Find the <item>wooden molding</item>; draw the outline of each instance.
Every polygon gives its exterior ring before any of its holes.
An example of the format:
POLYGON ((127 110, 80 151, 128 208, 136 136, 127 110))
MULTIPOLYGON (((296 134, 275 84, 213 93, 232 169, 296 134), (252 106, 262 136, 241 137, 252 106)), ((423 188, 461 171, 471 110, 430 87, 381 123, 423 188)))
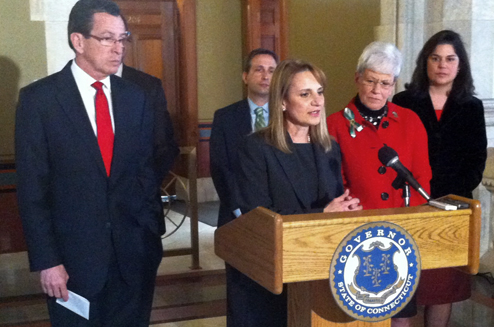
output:
POLYGON ((174 124, 176 138, 180 146, 197 146, 199 137, 198 124, 197 69, 196 30, 196 0, 116 0, 131 27, 134 37, 125 59, 125 63, 136 68, 158 77, 162 80, 168 103, 168 108, 174 124), (161 56, 156 55, 159 51, 161 56))
POLYGON ((197 76, 196 16, 196 0, 177 0, 178 7, 180 14, 179 24, 180 28, 181 37, 180 47, 179 64, 181 75, 179 84, 180 86, 180 101, 181 105, 180 124, 181 130, 177 132, 182 146, 196 146, 199 138, 198 127, 198 111, 197 76))
POLYGON ((245 56, 251 51, 260 47, 264 47, 277 53, 282 60, 288 57, 288 13, 286 0, 242 0, 242 26, 243 48, 243 55, 245 56))

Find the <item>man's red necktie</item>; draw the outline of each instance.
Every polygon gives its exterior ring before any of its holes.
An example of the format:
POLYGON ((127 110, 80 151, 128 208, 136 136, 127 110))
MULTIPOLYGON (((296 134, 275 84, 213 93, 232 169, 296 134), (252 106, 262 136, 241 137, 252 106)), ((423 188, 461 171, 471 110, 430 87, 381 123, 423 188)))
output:
POLYGON ((97 90, 95 100, 96 115, 97 133, 97 137, 100 150, 108 176, 110 176, 110 172, 113 152, 114 136, 111 119, 109 111, 109 107, 107 99, 104 92, 102 88, 103 83, 97 81, 91 85, 97 90))

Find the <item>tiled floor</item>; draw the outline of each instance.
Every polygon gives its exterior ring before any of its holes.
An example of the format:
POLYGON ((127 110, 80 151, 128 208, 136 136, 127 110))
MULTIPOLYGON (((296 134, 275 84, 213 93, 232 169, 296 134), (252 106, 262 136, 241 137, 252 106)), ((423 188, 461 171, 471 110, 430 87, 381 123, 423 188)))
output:
MULTIPOLYGON (((195 283, 193 278, 189 278, 192 282, 169 280, 167 276, 176 276, 185 275, 196 276, 197 272, 190 271, 191 260, 189 256, 164 258, 159 269, 159 275, 165 279, 158 283, 155 296, 153 315, 155 323, 151 326, 162 327, 226 327, 226 320, 224 316, 163 323, 161 321, 180 320, 170 318, 170 314, 182 310, 182 306, 189 304, 199 311, 197 316, 207 317, 216 312, 221 312, 224 307, 225 292, 224 277, 221 272, 224 266, 223 261, 214 255, 213 241, 215 228, 204 224, 200 223, 200 255, 201 275, 212 275, 200 283, 195 283)), ((494 286, 481 277, 474 277, 474 291, 471 299, 454 305, 450 327, 485 327, 494 326, 494 286)), ((37 274, 28 272, 26 253, 21 253, 0 255, 0 298, 40 293, 37 274)), ((46 320, 47 316, 45 303, 38 297, 24 303, 21 307, 8 305, 0 301, 0 326, 14 326, 21 322, 41 320, 46 320)), ((190 246, 189 235, 189 220, 186 218, 182 227, 170 237, 163 241, 164 247, 170 249, 186 247, 190 246)), ((422 327, 422 312, 414 320, 414 327, 422 327)), ((173 220, 181 219, 180 214, 171 215, 173 220)), ((29 326, 28 323, 21 326, 29 326)))
MULTIPOLYGON (((214 254, 214 232, 216 228, 199 222, 199 240, 200 244, 199 248, 200 252, 200 265, 203 270, 209 270, 224 269, 224 262, 214 254)), ((163 259, 158 272, 158 275, 177 273, 184 273, 190 271, 191 260, 191 256, 180 256, 176 257, 166 257, 163 259)), ((163 245, 164 249, 168 250, 186 247, 190 247, 190 220, 186 218, 183 225, 172 235, 163 240, 163 245)), ((174 221, 182 220, 183 215, 171 212, 167 215, 174 221)), ((168 220, 167 223, 167 232, 165 236, 175 227, 168 220)))

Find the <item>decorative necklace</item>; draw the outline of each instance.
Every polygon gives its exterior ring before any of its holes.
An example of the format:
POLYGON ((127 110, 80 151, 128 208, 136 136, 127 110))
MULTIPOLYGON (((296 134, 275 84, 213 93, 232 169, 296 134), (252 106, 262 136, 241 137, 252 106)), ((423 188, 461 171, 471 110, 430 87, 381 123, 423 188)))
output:
POLYGON ((359 112, 364 119, 372 124, 377 127, 379 126, 381 120, 386 116, 387 116, 388 108, 386 104, 381 110, 383 110, 383 111, 380 115, 374 116, 367 115, 358 108, 359 112))

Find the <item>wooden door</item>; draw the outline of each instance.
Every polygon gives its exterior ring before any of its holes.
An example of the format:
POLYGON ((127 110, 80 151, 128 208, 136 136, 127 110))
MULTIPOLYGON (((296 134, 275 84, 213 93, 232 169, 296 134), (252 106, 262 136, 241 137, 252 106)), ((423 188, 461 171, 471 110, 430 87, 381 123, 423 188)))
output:
POLYGON ((120 6, 122 14, 126 17, 131 35, 131 43, 128 47, 124 63, 161 79, 163 84, 168 104, 168 110, 172 119, 176 138, 180 146, 196 146, 198 141, 197 85, 197 74, 195 30, 195 0, 122 0, 115 2, 120 6))
POLYGON ((179 94, 177 79, 178 73, 177 69, 178 65, 177 57, 178 47, 178 41, 177 32, 175 28, 178 18, 178 14, 175 2, 149 2, 137 3, 137 1, 123 1, 119 3, 122 13, 127 19, 129 31, 131 32, 131 41, 127 49, 124 63, 135 68, 159 78, 162 80, 168 103, 168 109, 173 120, 176 121, 176 114, 179 108, 178 98, 179 94))
POLYGON ((286 0, 242 0, 243 31, 244 47, 243 51, 245 56, 254 49, 262 47, 273 51, 278 54, 281 60, 285 59, 288 55, 288 33, 287 10, 286 0))

